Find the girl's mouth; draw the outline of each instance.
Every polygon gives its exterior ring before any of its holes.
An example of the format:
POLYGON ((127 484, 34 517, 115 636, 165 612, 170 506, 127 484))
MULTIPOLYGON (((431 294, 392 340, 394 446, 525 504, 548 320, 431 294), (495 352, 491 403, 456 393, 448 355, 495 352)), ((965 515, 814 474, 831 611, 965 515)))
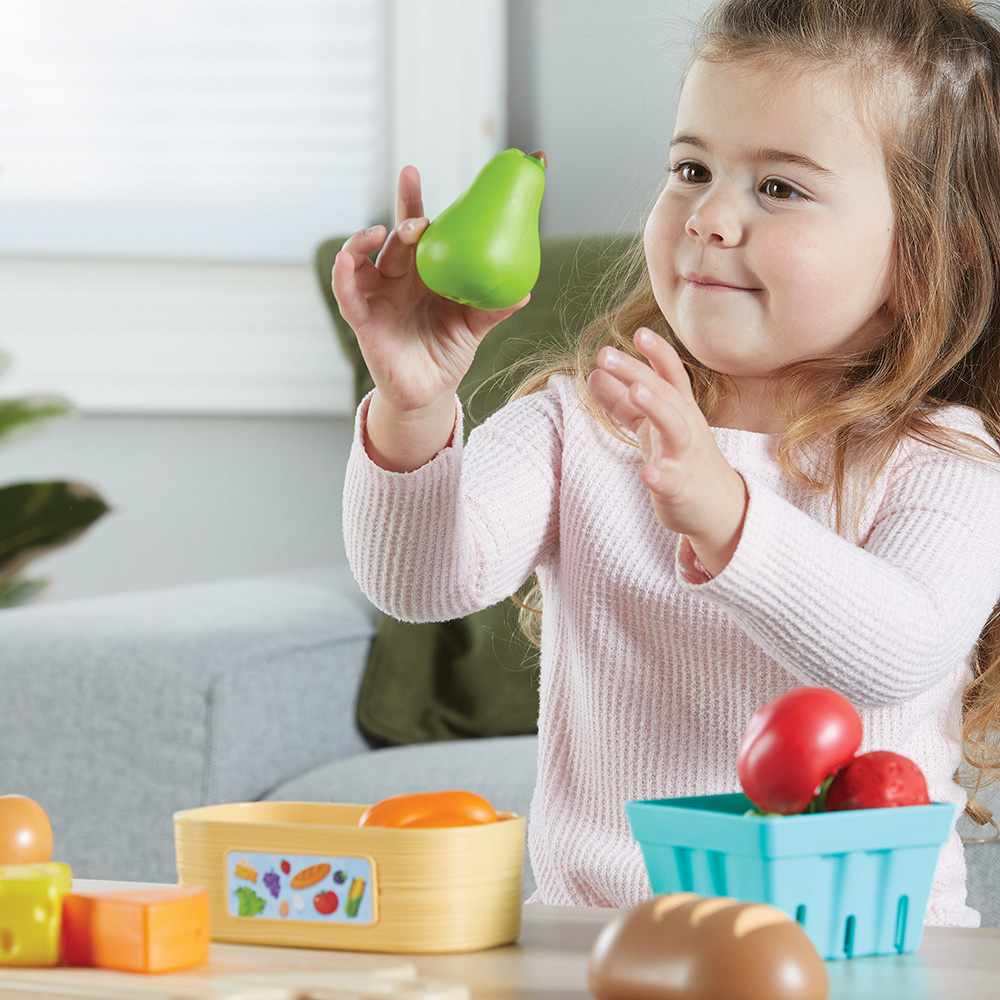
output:
POLYGON ((708 275, 696 273, 691 273, 684 276, 685 283, 692 290, 712 292, 741 292, 756 291, 757 289, 730 283, 722 279, 708 275))

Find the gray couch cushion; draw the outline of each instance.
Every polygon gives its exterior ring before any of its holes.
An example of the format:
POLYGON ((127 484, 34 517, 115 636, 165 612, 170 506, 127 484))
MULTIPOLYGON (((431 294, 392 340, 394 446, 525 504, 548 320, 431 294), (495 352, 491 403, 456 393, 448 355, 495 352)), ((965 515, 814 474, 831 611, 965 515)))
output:
MULTIPOLYGON (((529 735, 440 742, 380 749, 323 765, 278 786, 267 795, 268 799, 284 801, 319 801, 369 804, 392 795, 415 792, 462 788, 485 797, 498 809, 527 815, 536 776, 537 737, 529 735)), ((534 891, 535 884, 526 855, 524 886, 525 897, 534 891)))
POLYGON ((354 700, 374 628, 370 609, 347 573, 311 577, 242 579, 6 610, 0 613, 0 665, 4 694, 0 701, 0 790, 34 797, 50 815, 54 831, 54 858, 69 863, 78 877, 174 881, 173 812, 214 802, 254 800, 282 781, 332 758, 360 753, 366 746, 354 723, 354 700))

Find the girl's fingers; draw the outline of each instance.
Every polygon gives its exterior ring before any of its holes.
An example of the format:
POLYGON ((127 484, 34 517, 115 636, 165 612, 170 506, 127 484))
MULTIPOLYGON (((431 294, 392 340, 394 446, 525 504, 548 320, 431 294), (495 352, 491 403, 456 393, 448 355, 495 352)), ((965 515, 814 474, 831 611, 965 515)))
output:
POLYGON ((384 278, 399 278, 407 274, 414 266, 416 245, 429 224, 427 218, 408 218, 395 227, 389 235, 376 261, 377 272, 384 278))
POLYGON ((691 444, 692 436, 691 427, 683 413, 664 395, 653 393, 642 382, 635 382, 629 390, 630 400, 638 411, 647 418, 655 431, 659 432, 659 444, 663 457, 670 458, 686 449, 691 444))
POLYGON ((369 310, 366 296, 359 287, 357 279, 356 261, 350 250, 342 249, 335 258, 332 276, 332 288, 340 311, 345 320, 354 330, 358 330, 367 321, 369 310))
POLYGON ((681 405, 686 399, 672 383, 664 378, 649 364, 626 353, 606 346, 598 352, 597 361, 601 369, 622 383, 626 389, 637 383, 643 384, 655 395, 663 395, 681 405))
POLYGON ((347 239, 341 249, 351 254, 359 266, 363 260, 367 259, 372 250, 381 245, 385 239, 385 227, 377 224, 364 230, 356 232, 347 239))
POLYGON ((689 376, 677 351, 662 337, 647 328, 640 328, 636 333, 634 339, 635 346, 649 361, 653 369, 676 389, 684 399, 691 403, 695 402, 689 376))
POLYGON ((400 172, 397 187, 396 209, 395 222, 397 227, 407 219, 421 218, 424 214, 421 191, 420 175, 416 167, 410 166, 404 166, 400 172))
POLYGON ((370 257, 371 252, 382 245, 385 238, 385 227, 377 225, 351 235, 344 244, 341 251, 349 254, 354 263, 355 279, 362 291, 370 291, 378 283, 378 274, 370 257))
POLYGON ((636 407, 630 397, 628 386, 606 371, 598 367, 588 377, 588 386, 596 401, 620 423, 635 432, 644 417, 642 411, 636 407))
POLYGON ((514 305, 501 310, 482 310, 471 307, 465 307, 465 317, 466 325, 478 341, 484 337, 494 327, 507 318, 527 305, 531 298, 530 293, 514 305))

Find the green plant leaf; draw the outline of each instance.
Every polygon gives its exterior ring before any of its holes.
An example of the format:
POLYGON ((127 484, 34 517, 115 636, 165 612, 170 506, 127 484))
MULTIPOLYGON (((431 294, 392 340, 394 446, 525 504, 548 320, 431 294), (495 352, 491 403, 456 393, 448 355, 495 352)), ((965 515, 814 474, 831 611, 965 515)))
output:
POLYGON ((69 401, 56 397, 35 396, 16 399, 0 400, 0 439, 7 443, 12 439, 20 439, 44 429, 56 421, 64 419, 75 414, 75 409, 69 401))
POLYGON ((0 609, 22 605, 33 599, 47 587, 50 582, 46 579, 26 579, 19 576, 15 576, 9 579, 0 580, 0 609))
POLYGON ((60 481, 15 484, 0 488, 0 579, 9 579, 31 560, 73 540, 110 509, 95 490, 81 483, 60 481))

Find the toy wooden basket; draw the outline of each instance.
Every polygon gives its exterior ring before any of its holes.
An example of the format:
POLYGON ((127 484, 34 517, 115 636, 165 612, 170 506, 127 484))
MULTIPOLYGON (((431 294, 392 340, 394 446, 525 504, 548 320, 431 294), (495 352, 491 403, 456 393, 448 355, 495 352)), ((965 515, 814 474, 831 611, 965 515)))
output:
POLYGON ((653 893, 688 891, 772 904, 799 922, 823 958, 835 959, 916 951, 922 938, 924 918, 940 848, 950 833, 956 806, 942 803, 926 805, 772 817, 744 815, 753 806, 743 794, 718 795, 629 802, 625 808, 633 835, 641 846, 653 893))
POLYGON ((207 806, 174 814, 177 869, 180 885, 204 886, 210 894, 212 938, 221 941, 369 951, 426 953, 471 951, 510 943, 520 935, 523 863, 526 821, 522 815, 500 812, 500 822, 448 828, 389 828, 357 826, 366 805, 287 802, 256 802, 207 806))

